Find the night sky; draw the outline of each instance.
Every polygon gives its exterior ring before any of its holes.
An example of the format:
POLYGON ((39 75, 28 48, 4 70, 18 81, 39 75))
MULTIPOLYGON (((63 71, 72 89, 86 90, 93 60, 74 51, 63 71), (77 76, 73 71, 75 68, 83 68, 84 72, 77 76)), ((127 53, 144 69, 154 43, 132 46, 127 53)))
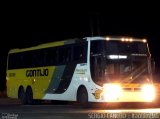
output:
POLYGON ((18 47, 20 48, 33 46, 38 44, 43 43, 62 40, 81 37, 94 36, 106 36, 110 35, 117 36, 125 36, 142 38, 146 38, 148 41, 150 49, 152 56, 155 60, 156 64, 156 72, 159 73, 160 61, 160 13, 158 8, 153 6, 138 6, 130 6, 130 5, 126 7, 125 5, 121 6, 107 7, 110 5, 102 6, 92 6, 87 9, 82 6, 78 7, 75 5, 67 6, 63 7, 64 5, 57 8, 55 4, 48 6, 43 6, 35 7, 33 4, 32 8, 28 7, 22 8, 24 7, 18 8, 14 7, 3 14, 2 20, 1 25, 2 23, 2 35, 0 47, 1 58, 1 65, 0 70, 1 74, 0 79, 1 83, 0 88, 4 89, 5 74, 6 60, 7 53, 9 49, 18 47))

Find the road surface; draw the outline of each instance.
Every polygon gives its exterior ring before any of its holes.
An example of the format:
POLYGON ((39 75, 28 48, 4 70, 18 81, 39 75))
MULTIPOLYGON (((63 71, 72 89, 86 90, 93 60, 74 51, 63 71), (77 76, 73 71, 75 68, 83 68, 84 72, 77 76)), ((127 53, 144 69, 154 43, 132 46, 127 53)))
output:
POLYGON ((120 105, 109 105, 101 107, 97 106, 87 107, 84 108, 77 104, 57 105, 58 104, 43 103, 40 105, 21 105, 18 101, 7 99, 1 99, 0 106, 0 119, 137 119, 141 118, 146 119, 150 118, 153 119, 160 119, 160 108, 156 107, 157 108, 150 107, 147 108, 145 107, 142 108, 139 104, 138 106, 126 104, 120 105))

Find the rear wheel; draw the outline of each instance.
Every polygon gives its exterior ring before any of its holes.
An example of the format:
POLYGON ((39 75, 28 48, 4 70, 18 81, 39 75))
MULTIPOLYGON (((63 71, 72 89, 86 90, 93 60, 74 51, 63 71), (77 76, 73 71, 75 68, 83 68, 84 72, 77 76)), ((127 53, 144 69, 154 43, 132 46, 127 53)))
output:
POLYGON ((33 97, 33 93, 31 88, 27 88, 26 93, 26 99, 28 104, 31 105, 34 103, 33 97))
POLYGON ((27 104, 26 95, 26 94, 23 88, 20 88, 18 93, 18 97, 20 100, 22 104, 27 104))

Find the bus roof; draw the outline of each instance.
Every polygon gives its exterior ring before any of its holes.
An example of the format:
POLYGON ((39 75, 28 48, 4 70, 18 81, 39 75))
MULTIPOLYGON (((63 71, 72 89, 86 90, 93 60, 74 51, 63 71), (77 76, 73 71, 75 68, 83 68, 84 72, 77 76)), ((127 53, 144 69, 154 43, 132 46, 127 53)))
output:
POLYGON ((133 41, 142 42, 147 42, 146 39, 134 38, 134 37, 120 36, 106 36, 102 37, 96 36, 98 37, 86 37, 87 40, 98 40, 96 39, 101 40, 106 40, 110 41, 114 40, 121 41, 127 41, 125 42, 129 41, 131 41, 135 42, 133 41))
POLYGON ((52 47, 61 46, 68 44, 72 44, 78 42, 82 42, 82 40, 85 41, 82 39, 74 38, 76 39, 71 39, 60 41, 58 41, 46 43, 39 44, 39 45, 26 48, 20 48, 12 49, 8 52, 11 53, 24 52, 25 51, 36 50, 46 48, 52 47))
POLYGON ((146 40, 147 39, 140 39, 128 37, 114 36, 109 37, 111 36, 102 36, 104 37, 100 36, 93 36, 95 37, 91 37, 77 38, 71 39, 60 41, 45 43, 35 46, 26 48, 20 48, 12 49, 8 52, 10 53, 14 53, 27 51, 40 49, 52 47, 60 46, 68 44, 73 44, 78 42, 82 42, 88 40, 86 41, 100 40, 115 41, 113 40, 117 41, 130 42, 138 41, 139 42, 144 42, 145 44, 146 40))

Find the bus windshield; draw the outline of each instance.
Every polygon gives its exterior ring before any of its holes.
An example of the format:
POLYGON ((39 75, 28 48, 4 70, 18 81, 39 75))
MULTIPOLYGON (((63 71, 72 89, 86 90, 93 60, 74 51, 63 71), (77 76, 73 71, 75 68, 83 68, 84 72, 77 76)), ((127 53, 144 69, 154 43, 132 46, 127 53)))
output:
POLYGON ((135 82, 142 82, 144 83, 145 81, 149 82, 149 71, 148 58, 149 54, 147 48, 147 44, 142 42, 128 42, 112 41, 98 40, 94 40, 96 41, 91 41, 90 60, 91 76, 94 82, 101 85, 102 84, 108 82, 128 82, 126 83, 135 82))

